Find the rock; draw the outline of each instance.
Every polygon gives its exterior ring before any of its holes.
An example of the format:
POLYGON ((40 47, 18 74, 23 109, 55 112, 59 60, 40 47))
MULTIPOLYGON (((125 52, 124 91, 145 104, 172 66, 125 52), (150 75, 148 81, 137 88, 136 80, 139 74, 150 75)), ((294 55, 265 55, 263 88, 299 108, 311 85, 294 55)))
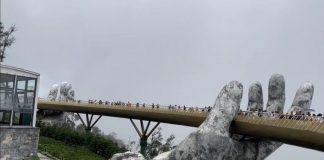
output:
POLYGON ((66 82, 62 82, 60 86, 57 84, 52 85, 52 87, 50 89, 48 97, 49 100, 55 100, 59 97, 59 100, 66 101, 72 101, 74 100, 75 92, 72 88, 72 85, 66 82), (59 95, 58 94, 59 91, 59 95))
MULTIPOLYGON (((73 89, 72 90, 72 85, 66 82, 62 82, 60 86, 57 84, 52 85, 52 86, 49 92, 48 99, 54 101, 58 99, 64 101, 74 101, 74 97, 75 93, 73 89)), ((42 121, 47 123, 50 124, 59 124, 63 123, 68 122, 72 119, 73 119, 73 114, 71 113, 59 111, 47 110, 42 110, 38 112, 43 116, 43 117, 42 121)))
POLYGON ((156 160, 165 160, 169 158, 167 157, 169 157, 171 152, 172 152, 172 150, 167 152, 165 152, 160 154, 153 159, 156 160))
POLYGON ((249 90, 248 98, 249 96, 249 98, 247 110, 250 111, 256 111, 263 110, 263 98, 262 87, 260 82, 256 82, 252 84, 251 83, 249 90))
POLYGON ((307 109, 310 109, 311 104, 313 96, 314 91, 314 87, 312 83, 308 82, 307 82, 300 86, 300 87, 297 91, 292 105, 289 111, 287 112, 296 111, 307 111, 307 109))
POLYGON ((142 154, 135 152, 127 152, 123 153, 120 153, 114 154, 110 160, 145 160, 144 156, 142 154))
POLYGON ((210 132, 214 134, 226 136, 228 137, 229 135, 228 131, 231 123, 235 115, 236 115, 239 110, 241 100, 243 91, 243 85, 238 82, 234 81, 232 82, 231 82, 223 88, 219 94, 213 107, 206 119, 200 126, 198 129, 200 133, 201 132, 205 133, 210 132))
POLYGON ((56 100, 56 99, 58 95, 59 85, 57 84, 53 84, 55 85, 51 85, 53 86, 51 87, 48 95, 48 99, 51 100, 56 100))
POLYGON ((268 96, 267 111, 270 112, 276 112, 282 113, 284 108, 285 100, 285 81, 283 76, 279 74, 276 74, 272 75, 269 81, 268 92, 268 96))
MULTIPOLYGON (((174 149, 168 152, 163 153, 154 158, 154 160, 220 160, 229 159, 252 160, 250 159, 260 160, 264 159, 282 145, 282 143, 262 139, 254 138, 254 140, 244 139, 243 135, 238 135, 243 139, 233 139, 229 132, 229 128, 234 117, 239 111, 241 99, 242 99, 243 87, 239 82, 233 81, 228 84, 221 90, 212 109, 209 113, 205 121, 200 125, 198 129, 190 134, 174 149)), ((268 112, 276 111, 283 112, 285 101, 285 83, 283 75, 276 74, 271 77, 269 83, 269 96, 267 106, 268 112)), ((309 108, 312 100, 313 90, 313 85, 309 83, 305 83, 297 92, 292 107, 309 108)), ((249 90, 249 107, 255 109, 259 109, 263 108, 262 88, 260 83, 253 83, 249 90)), ((129 154, 121 154, 119 159, 137 157, 129 154)))
POLYGON ((159 156, 155 159, 159 158, 161 160, 167 159, 174 160, 194 160, 203 159, 207 160, 214 159, 212 160, 221 159, 252 159, 256 152, 256 148, 249 145, 244 145, 239 142, 234 140, 230 137, 229 130, 230 125, 234 117, 239 110, 240 103, 242 96, 243 90, 243 86, 238 82, 234 81, 225 86, 220 93, 217 98, 214 107, 205 120, 198 129, 198 130, 192 133, 173 150, 168 154, 163 157, 159 156))
MULTIPOLYGON (((171 151, 161 154, 154 158, 154 160, 214 160, 233 159, 248 160, 253 159, 260 160, 264 159, 282 145, 282 143, 271 141, 264 139, 257 139, 251 140, 242 138, 241 140, 236 140, 231 137, 229 133, 229 127, 234 117, 237 113, 239 109, 242 96, 242 92, 243 88, 241 84, 237 82, 231 82, 223 88, 217 98, 213 108, 205 120, 198 129, 198 130, 192 133, 183 140, 176 148, 171 151)), ((271 77, 269 83, 269 97, 267 105, 268 111, 277 111, 282 112, 285 104, 285 83, 283 75, 276 74, 271 77)), ((312 98, 313 88, 311 84, 305 84, 296 94, 294 102, 297 106, 304 106, 305 109, 310 106, 312 98)), ((260 83, 253 83, 249 90, 249 107, 255 109, 259 109, 263 108, 262 88, 260 83)))
POLYGON ((72 85, 66 82, 62 82, 60 88, 60 95, 59 99, 63 101, 74 101, 74 98, 75 94, 74 96, 75 93, 73 89, 72 90, 72 85))

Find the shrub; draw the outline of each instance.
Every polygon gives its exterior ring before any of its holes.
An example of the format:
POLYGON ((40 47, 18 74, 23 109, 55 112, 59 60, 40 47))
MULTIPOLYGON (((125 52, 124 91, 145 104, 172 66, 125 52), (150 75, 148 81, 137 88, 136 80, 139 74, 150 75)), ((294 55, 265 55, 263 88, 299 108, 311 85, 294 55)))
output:
POLYGON ((49 137, 59 141, 65 142, 63 143, 73 146, 83 146, 85 147, 94 153, 95 153, 106 158, 110 158, 113 154, 124 151, 125 150, 120 148, 117 144, 110 140, 100 135, 86 132, 82 132, 80 133, 72 128, 62 125, 46 125, 42 123, 39 123, 40 131, 40 135, 45 137, 49 137))
POLYGON ((84 147, 76 146, 70 146, 65 144, 64 142, 58 141, 52 138, 42 137, 40 137, 39 144, 39 150, 50 154, 55 157, 59 159, 76 160, 90 160, 88 159, 95 160, 101 160, 106 159, 92 152, 88 149, 84 147))

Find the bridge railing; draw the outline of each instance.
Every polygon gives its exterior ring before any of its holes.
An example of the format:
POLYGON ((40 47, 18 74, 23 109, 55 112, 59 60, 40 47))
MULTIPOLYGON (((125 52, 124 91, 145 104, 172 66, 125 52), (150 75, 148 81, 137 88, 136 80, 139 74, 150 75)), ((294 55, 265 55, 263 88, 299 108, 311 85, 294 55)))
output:
POLYGON ((70 105, 87 106, 99 107, 103 107, 111 109, 126 110, 135 110, 137 109, 143 111, 143 110, 147 112, 166 112, 170 113, 174 112, 179 113, 186 115, 190 115, 201 116, 203 117, 207 115, 208 111, 209 110, 201 108, 195 109, 187 109, 192 107, 187 107, 185 111, 182 106, 179 110, 179 108, 169 108, 169 106, 161 105, 160 104, 158 109, 156 105, 155 104, 154 109, 151 104, 145 104, 145 107, 143 107, 143 104, 137 105, 132 103, 128 104, 129 103, 120 104, 116 104, 112 103, 106 104, 104 102, 100 104, 98 102, 96 103, 90 103, 87 101, 82 100, 74 101, 54 100, 47 99, 43 98, 39 98, 39 102, 43 102, 57 104, 57 103, 62 104, 70 105))
POLYGON ((288 128, 318 132, 324 133, 324 118, 323 116, 319 116, 297 115, 284 114, 272 113, 268 113, 246 112, 240 112, 235 118, 236 121, 246 122, 256 124, 268 125, 271 126, 288 128))
MULTIPOLYGON (((322 116, 295 115, 263 112, 240 111, 234 120, 237 121, 246 122, 256 124, 260 124, 279 127, 291 128, 296 129, 309 130, 317 132, 324 132, 324 117, 322 116)), ((116 105, 113 103, 106 104, 103 102, 102 104, 96 103, 90 103, 87 101, 78 100, 80 101, 65 101, 55 100, 55 101, 47 99, 39 98, 39 100, 48 103, 58 104, 57 103, 70 105, 85 106, 103 107, 105 108, 131 111, 138 110, 149 112, 166 112, 169 114, 175 113, 185 115, 193 115, 197 116, 206 117, 208 112, 206 110, 202 111, 202 108, 197 109, 184 110, 183 107, 179 109, 178 108, 170 109, 169 106, 159 105, 159 108, 156 108, 156 105, 153 109, 152 105, 146 105, 144 108, 142 105, 138 105, 130 103, 124 103, 125 105, 120 104, 116 105)))

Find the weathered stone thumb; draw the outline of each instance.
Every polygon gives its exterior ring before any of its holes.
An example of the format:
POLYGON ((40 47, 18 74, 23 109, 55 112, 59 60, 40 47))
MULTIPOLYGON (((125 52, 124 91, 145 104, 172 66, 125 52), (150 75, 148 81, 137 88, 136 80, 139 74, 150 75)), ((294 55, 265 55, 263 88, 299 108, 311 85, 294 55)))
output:
POLYGON ((236 81, 232 81, 225 86, 223 88, 219 94, 214 105, 214 106, 208 115, 205 121, 200 125, 199 130, 201 132, 213 132, 217 135, 230 137, 229 136, 229 128, 234 117, 238 112, 240 107, 240 103, 242 98, 243 88, 242 84, 236 81))

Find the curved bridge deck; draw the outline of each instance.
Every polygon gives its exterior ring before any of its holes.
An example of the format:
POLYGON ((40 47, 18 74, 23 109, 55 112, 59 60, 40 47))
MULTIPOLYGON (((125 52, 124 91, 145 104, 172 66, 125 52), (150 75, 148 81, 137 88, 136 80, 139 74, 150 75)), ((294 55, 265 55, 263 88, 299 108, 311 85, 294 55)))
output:
MULTIPOLYGON (((285 143, 308 148, 317 150, 324 151, 324 125, 323 118, 315 117, 298 117, 296 116, 292 118, 287 116, 267 116, 247 115, 241 114, 243 115, 237 115, 232 123, 231 128, 232 133, 240 134, 260 138, 264 138, 285 143)), ((138 108, 133 105, 131 107, 99 104, 94 104, 70 102, 39 100, 38 103, 38 109, 62 111, 80 113, 84 113, 115 117, 136 119, 153 121, 187 126, 198 127, 205 119, 208 113, 206 112, 194 112, 179 110, 170 110, 167 108, 161 107, 157 109, 138 107, 138 108)))

